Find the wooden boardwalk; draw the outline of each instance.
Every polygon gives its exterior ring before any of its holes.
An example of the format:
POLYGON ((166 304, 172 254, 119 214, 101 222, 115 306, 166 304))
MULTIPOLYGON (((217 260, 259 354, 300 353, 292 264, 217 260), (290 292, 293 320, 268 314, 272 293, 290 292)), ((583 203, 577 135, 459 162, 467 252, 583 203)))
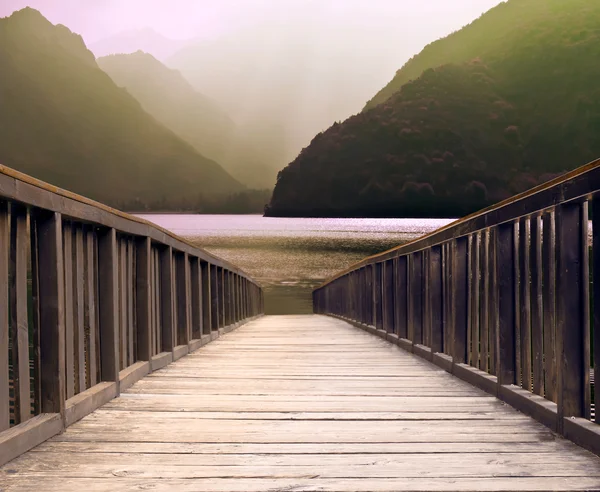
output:
POLYGON ((207 491, 392 491, 415 490, 600 490, 600 459, 552 433, 547 428, 435 366, 380 339, 332 318, 313 316, 272 316, 256 320, 141 380, 115 400, 81 420, 56 437, 0 468, 0 491, 207 491))

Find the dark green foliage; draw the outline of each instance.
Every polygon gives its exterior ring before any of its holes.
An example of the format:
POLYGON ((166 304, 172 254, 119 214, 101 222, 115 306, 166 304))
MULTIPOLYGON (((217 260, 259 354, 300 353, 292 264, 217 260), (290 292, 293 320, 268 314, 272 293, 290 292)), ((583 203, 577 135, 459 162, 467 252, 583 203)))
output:
POLYGON ((200 192, 208 196, 227 195, 244 189, 215 162, 204 157, 145 112, 140 105, 127 91, 119 88, 97 65, 93 55, 86 48, 81 38, 62 26, 53 26, 37 10, 26 9, 0 20, 0 157, 0 163, 14 168, 56 185, 115 206, 134 201, 145 204, 164 196, 166 205, 187 199, 196 199, 200 192))
POLYGON ((600 156, 600 63, 600 3, 578 0, 512 0, 494 9, 463 30, 431 45, 399 71, 394 80, 368 105, 368 109, 319 135, 280 175, 267 214, 272 215, 385 216, 461 216, 529 188, 565 171, 584 164, 600 156))

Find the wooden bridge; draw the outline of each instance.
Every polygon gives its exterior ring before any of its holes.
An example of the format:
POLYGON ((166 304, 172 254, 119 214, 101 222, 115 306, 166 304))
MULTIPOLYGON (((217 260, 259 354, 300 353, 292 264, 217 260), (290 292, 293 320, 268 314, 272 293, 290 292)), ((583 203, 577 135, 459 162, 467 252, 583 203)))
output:
POLYGON ((541 490, 600 490, 600 429, 595 414, 600 398, 593 385, 600 375, 600 268, 600 163, 593 163, 554 181, 454 223, 423 238, 364 261, 337 275, 314 292, 314 316, 263 316, 262 288, 242 271, 158 227, 5 168, 0 169, 0 462, 0 491, 103 491, 107 490, 258 491, 541 490))

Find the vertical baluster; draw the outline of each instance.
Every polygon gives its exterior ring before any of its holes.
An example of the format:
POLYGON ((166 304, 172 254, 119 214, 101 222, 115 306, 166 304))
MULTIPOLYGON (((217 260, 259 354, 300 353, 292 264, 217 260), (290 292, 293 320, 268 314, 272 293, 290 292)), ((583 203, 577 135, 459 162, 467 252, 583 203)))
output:
POLYGON ((66 379, 66 398, 69 399, 75 395, 75 365, 74 356, 75 352, 74 347, 74 320, 74 297, 73 274, 73 249, 72 240, 73 236, 71 223, 65 222, 63 226, 64 262, 64 297, 65 307, 64 311, 65 321, 65 342, 66 346, 65 355, 66 379))
POLYGON ((211 306, 212 299, 211 294, 211 283, 210 266, 207 262, 201 261, 200 265, 201 281, 202 285, 201 290, 203 307, 202 311, 203 319, 202 335, 210 335, 212 327, 212 320, 211 315, 212 311, 211 306))
POLYGON ((99 296, 99 324, 101 348, 101 381, 119 381, 119 332, 118 265, 117 239, 115 229, 111 228, 99 233, 98 242, 98 274, 99 296))
POLYGON ((161 323, 161 348, 163 352, 172 352, 176 345, 175 315, 174 310, 174 291, 173 287, 174 281, 173 254, 172 247, 164 247, 160 252, 160 294, 158 301, 160 305, 161 323))
POLYGON ((39 268, 37 275, 39 281, 40 311, 40 335, 41 413, 59 413, 64 416, 65 404, 65 340, 64 295, 64 276, 62 232, 61 215, 57 213, 41 213, 36 216, 36 223, 39 252, 39 268))
POLYGON ((98 366, 97 357, 96 334, 97 333, 96 316, 96 299, 95 266, 94 237, 94 231, 90 227, 85 233, 84 262, 84 294, 86 337, 86 350, 88 358, 86 368, 86 377, 89 388, 97 383, 98 366))
POLYGON ((367 315, 366 324, 372 326, 374 325, 373 294, 373 280, 372 265, 367 265, 365 268, 365 291, 366 313, 367 315))
POLYGON ((531 391, 531 376, 532 372, 531 353, 531 309, 530 286, 530 248, 529 225, 529 219, 525 217, 520 219, 519 224, 518 245, 519 243, 519 297, 520 319, 519 325, 520 329, 520 348, 521 370, 521 386, 528 391, 531 391))
POLYGON ((516 335, 515 331, 516 321, 516 298, 515 239, 515 228, 513 223, 505 223, 497 227, 497 252, 496 273, 498 289, 498 311, 499 315, 498 334, 496 341, 498 349, 498 383, 502 385, 516 384, 516 335))
POLYGON ((467 338, 469 305, 468 300, 468 237, 462 237, 454 240, 453 276, 454 284, 453 282, 454 334, 454 347, 453 360, 457 363, 466 363, 468 355, 467 338))
POLYGON ((411 267, 412 265, 412 278, 409 283, 412 300, 412 309, 411 309, 413 328, 413 335, 411 340, 415 344, 422 344, 423 342, 424 325, 423 320, 423 252, 417 252, 412 254, 411 267))
POLYGON ((12 203, 11 208, 10 249, 10 277, 11 281, 10 296, 10 324, 12 343, 13 384, 15 411, 14 417, 17 424, 27 421, 31 416, 30 382, 29 365, 29 346, 27 293, 27 244, 28 238, 27 217, 28 213, 26 209, 12 203))
POLYGON ((382 287, 383 265, 381 262, 373 265, 374 271, 374 285, 373 289, 374 293, 374 304, 375 312, 374 316, 375 320, 374 324, 377 329, 383 329, 382 302, 382 287))
MULTIPOLYGON (((393 260, 387 260, 385 263, 384 278, 385 276, 384 295, 384 329, 389 333, 395 333, 394 316, 395 309, 394 302, 394 269, 393 260)), ((355 295, 354 286, 352 281, 350 290, 347 296, 354 303, 355 295)), ((350 273, 349 280, 354 280, 354 273, 350 273)), ((350 317, 354 319, 353 309, 350 309, 352 313, 350 317)))
POLYGON ((423 318, 423 345, 431 348, 431 337, 432 323, 431 308, 432 310, 430 295, 430 258, 431 250, 427 249, 422 252, 423 257, 422 262, 422 282, 423 286, 422 290, 423 318))
POLYGON ((520 248, 519 221, 515 221, 513 226, 515 229, 513 239, 514 237, 513 249, 514 247, 514 257, 513 255, 515 278, 514 276, 515 306, 516 317, 515 320, 515 375, 516 379, 515 384, 520 386, 522 383, 522 365, 521 342, 521 306, 522 304, 520 294, 520 260, 521 262, 520 248))
POLYGON ((431 248, 429 255, 429 299, 431 331, 430 346, 433 353, 439 353, 443 351, 443 304, 443 283, 442 246, 437 245, 431 248))
POLYGON ((79 393, 86 390, 85 340, 84 309, 84 269, 83 232, 81 226, 75 226, 74 230, 73 267, 74 310, 74 339, 75 355, 76 377, 76 391, 79 393))
POLYGON ((542 292, 542 244, 541 217, 538 215, 531 218, 530 229, 530 251, 531 273, 531 331, 532 353, 533 391, 535 394, 542 395, 544 386, 543 367, 543 315, 542 292))
POLYGON ((126 251, 126 240, 122 237, 118 237, 117 244, 118 242, 119 268, 119 323, 120 345, 120 366, 121 370, 125 369, 128 365, 127 356, 127 343, 128 339, 127 334, 127 308, 126 275, 127 267, 126 262, 127 258, 126 251))
POLYGON ((137 360, 142 361, 151 361, 153 353, 153 339, 152 332, 154 323, 152 309, 152 291, 153 287, 152 260, 152 252, 151 241, 149 237, 141 237, 136 240, 136 263, 135 267, 136 271, 135 279, 136 313, 137 347, 137 360))
POLYGON ((480 341, 481 345, 480 362, 480 369, 485 372, 489 372, 489 318, 488 314, 490 309, 489 287, 490 279, 489 256, 489 230, 484 230, 481 235, 480 246, 480 261, 479 266, 481 274, 480 295, 480 310, 479 314, 480 324, 480 341))
POLYGON ((408 256, 402 256, 397 259, 396 297, 398 326, 397 331, 399 338, 408 339, 408 320, 409 316, 408 293, 408 256))
POLYGON ((191 307, 192 335, 192 339, 200 339, 202 334, 202 305, 203 301, 202 296, 202 283, 200 261, 198 258, 191 258, 190 278, 191 286, 191 307))
POLYGON ((187 253, 177 253, 175 256, 176 271, 175 273, 176 291, 177 321, 176 332, 176 345, 188 345, 189 328, 188 311, 189 299, 187 285, 187 276, 188 262, 187 253))
POLYGON ((472 237, 471 279, 472 284, 471 299, 471 365, 476 368, 480 368, 480 324, 479 320, 480 298, 480 272, 479 268, 480 264, 480 246, 481 240, 480 235, 476 233, 472 237))
POLYGON ((219 267, 217 271, 218 286, 219 304, 219 312, 218 314, 219 328, 225 327, 225 312, 226 308, 225 303, 225 273, 223 268, 219 267))
POLYGON ((210 284, 211 302, 211 317, 212 321, 211 328, 212 331, 218 330, 219 324, 219 304, 218 281, 218 277, 217 266, 210 264, 210 274, 211 280, 210 284))
MULTIPOLYGON (((39 247, 35 214, 31 213, 29 219, 30 254, 31 268, 31 311, 32 317, 31 321, 32 327, 31 339, 32 349, 31 355, 32 361, 32 376, 33 410, 35 416, 41 413, 41 374, 40 329, 39 280, 38 276, 39 268, 39 259, 38 255, 39 247)), ((2 429, 2 420, 0 417, 0 432, 2 429)), ((0 389, 0 395, 4 394, 0 389)), ((0 414, 3 412, 0 407, 0 414)), ((2 344, 0 340, 0 348, 2 344)), ((2 377, 0 374, 0 382, 2 377)))
POLYGON ((128 300, 127 305, 127 316, 128 320, 127 324, 128 338, 128 352, 129 364, 132 364, 136 362, 136 350, 137 336, 135 326, 135 303, 134 280, 134 272, 136 259, 134 254, 133 239, 127 239, 127 296, 128 300))
POLYGON ((488 288, 489 300, 488 319, 489 343, 489 372, 494 375, 498 375, 498 368, 500 356, 498 343, 499 341, 500 308, 498 288, 499 289, 497 256, 498 248, 498 228, 489 228, 488 253, 489 289, 488 288))
POLYGON ((592 227, 593 239, 592 243, 593 253, 592 259, 593 269, 593 311, 594 315, 593 322, 593 342, 594 378, 594 388, 595 420, 596 424, 600 424, 600 390, 599 386, 600 382, 600 193, 595 193, 593 197, 592 206, 593 208, 592 213, 593 223, 592 227))
POLYGON ((8 356, 9 338, 9 304, 8 302, 9 268, 10 234, 9 225, 8 204, 4 201, 0 201, 0 432, 9 428, 10 424, 9 383, 9 360, 8 356))
POLYGON ((557 365, 559 431, 562 430, 562 417, 587 417, 589 413, 589 289, 587 251, 587 203, 564 203, 556 208, 557 288, 557 312, 556 347, 561 363, 557 365))

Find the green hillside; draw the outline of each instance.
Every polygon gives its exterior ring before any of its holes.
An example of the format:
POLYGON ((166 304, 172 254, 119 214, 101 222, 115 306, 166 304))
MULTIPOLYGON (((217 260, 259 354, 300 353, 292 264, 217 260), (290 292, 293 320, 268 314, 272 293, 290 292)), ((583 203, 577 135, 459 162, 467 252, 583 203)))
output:
POLYGON ((159 202, 172 209, 198 202, 200 196, 228 195, 245 189, 216 163, 202 156, 193 148, 151 117, 127 91, 118 87, 98 66, 92 53, 87 50, 81 38, 62 26, 54 26, 37 11, 28 8, 0 20, 0 162, 51 183, 115 206, 135 202, 139 208, 147 208, 159 202))
POLYGON ((168 68, 150 54, 139 51, 131 54, 115 55, 99 58, 97 63, 113 80, 119 87, 123 87, 140 102, 143 108, 157 120, 193 146, 201 154, 218 162, 237 179, 246 185, 257 188, 273 186, 273 170, 269 169, 261 163, 256 151, 247 143, 234 123, 214 102, 197 91, 189 84, 179 71, 168 68))
POLYGON ((463 30, 429 47, 398 72, 394 82, 377 96, 383 102, 317 136, 295 161, 281 172, 267 214, 272 215, 379 216, 460 216, 507 197, 600 156, 600 63, 600 3, 577 0, 511 0, 494 9, 463 30), (395 93, 392 84, 401 85, 395 93))

